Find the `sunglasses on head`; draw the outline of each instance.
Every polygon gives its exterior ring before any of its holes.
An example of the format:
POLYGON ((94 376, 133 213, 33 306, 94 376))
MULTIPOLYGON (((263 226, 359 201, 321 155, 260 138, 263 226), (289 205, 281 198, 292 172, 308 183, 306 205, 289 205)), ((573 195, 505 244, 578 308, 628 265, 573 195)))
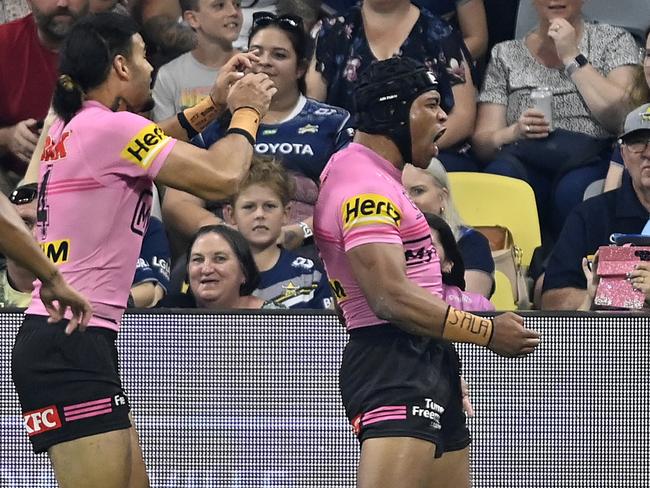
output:
POLYGON ((11 203, 15 205, 21 205, 30 203, 36 198, 37 194, 37 184, 27 184, 17 188, 11 193, 10 198, 11 203))
POLYGON ((265 27, 269 25, 276 25, 281 28, 286 30, 303 32, 303 23, 301 17, 287 14, 285 15, 278 16, 272 12, 262 11, 253 13, 252 22, 252 26, 253 30, 258 28, 265 27))

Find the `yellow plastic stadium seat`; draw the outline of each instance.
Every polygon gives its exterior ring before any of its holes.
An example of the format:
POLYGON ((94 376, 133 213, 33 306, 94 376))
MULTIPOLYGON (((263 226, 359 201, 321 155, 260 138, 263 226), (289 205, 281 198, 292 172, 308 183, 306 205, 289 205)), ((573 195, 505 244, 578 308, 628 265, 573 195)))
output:
POLYGON ((511 230, 515 244, 522 249, 522 266, 527 269, 530 264, 534 249, 541 245, 541 237, 534 193, 531 187, 522 180, 498 175, 470 172, 449 172, 451 195, 460 215, 467 225, 474 226, 486 225, 484 226, 501 225, 511 230))
POLYGON ((490 299, 497 311, 511 311, 517 309, 512 291, 512 287, 508 278, 505 274, 499 271, 495 271, 495 289, 494 293, 490 299))

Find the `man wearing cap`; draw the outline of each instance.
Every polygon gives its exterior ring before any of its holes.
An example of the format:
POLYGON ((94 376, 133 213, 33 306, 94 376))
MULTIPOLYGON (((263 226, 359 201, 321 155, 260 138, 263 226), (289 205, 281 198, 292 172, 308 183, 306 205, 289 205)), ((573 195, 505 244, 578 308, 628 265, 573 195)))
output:
POLYGON ((587 283, 582 270, 582 259, 595 253, 599 247, 611 243, 610 236, 615 233, 640 234, 648 222, 650 214, 650 148, 647 144, 650 140, 650 104, 645 104, 635 109, 627 115, 620 141, 621 153, 626 171, 623 176, 622 185, 618 189, 590 198, 576 207, 569 216, 550 256, 543 285, 542 306, 543 310, 577 310, 583 302, 587 293, 587 283))
POLYGON ((423 169, 438 152, 436 142, 444 132, 447 116, 441 107, 436 78, 421 64, 408 58, 393 58, 372 64, 361 76, 354 94, 360 123, 353 143, 333 156, 321 175, 321 187, 314 214, 315 236, 332 288, 350 334, 340 369, 340 388, 346 414, 362 446, 356 486, 360 488, 466 488, 470 486, 469 449, 470 438, 463 411, 459 360, 452 341, 479 344, 503 356, 521 356, 532 353, 539 342, 539 334, 524 328, 522 318, 509 312, 489 320, 452 308, 443 301, 440 264, 426 221, 401 184, 401 171, 407 161, 423 169))

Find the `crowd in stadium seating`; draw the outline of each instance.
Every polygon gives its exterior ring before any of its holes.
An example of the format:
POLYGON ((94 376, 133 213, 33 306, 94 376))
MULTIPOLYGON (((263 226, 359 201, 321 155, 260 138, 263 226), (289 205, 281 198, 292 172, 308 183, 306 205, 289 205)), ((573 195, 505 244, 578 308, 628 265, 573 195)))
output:
MULTIPOLYGON (((406 191, 427 216, 444 254, 454 260, 441 260, 452 290, 449 300, 466 301, 469 310, 487 310, 495 287, 495 267, 488 239, 462 219, 455 207, 447 172, 464 171, 495 174, 525 180, 534 191, 543 244, 532 265, 531 296, 539 308, 576 310, 588 306, 590 274, 582 266, 583 258, 594 254, 613 232, 642 233, 650 212, 650 126, 635 125, 636 118, 650 121, 650 109, 633 110, 649 100, 650 64, 648 38, 638 39, 623 28, 584 17, 582 0, 534 0, 537 24, 525 37, 514 39, 514 23, 506 35, 488 30, 494 17, 508 18, 519 2, 428 0, 325 0, 265 0, 256 2, 191 0, 70 0, 65 7, 49 0, 31 0, 32 14, 24 0, 6 0, 0 8, 0 191, 8 195, 28 226, 33 227, 42 212, 36 183, 40 158, 62 150, 48 142, 45 134, 54 117, 50 110, 61 40, 51 19, 58 13, 78 17, 111 9, 132 17, 141 25, 150 60, 157 73, 153 87, 155 107, 147 116, 158 122, 208 97, 219 69, 237 50, 256 50, 260 58, 258 69, 270 75, 278 90, 258 131, 252 171, 232 201, 209 202, 179 190, 158 188, 131 291, 131 307, 190 306, 205 308, 333 308, 333 300, 312 239, 313 209, 319 189, 319 176, 331 155, 350 141, 355 125, 353 90, 360 72, 374 61, 398 54, 424 62, 438 78, 443 107, 448 113, 447 131, 438 142, 441 152, 426 171, 407 165, 402 178, 406 191), (211 275, 221 268, 242 293, 222 297, 211 275), (552 121, 530 95, 538 87, 550 88, 552 121), (582 203, 584 192, 603 181, 606 192, 582 203), (216 254, 219 247, 224 262, 213 262, 208 257, 216 254), (239 264, 228 272, 226 262, 239 264)), ((25 307, 34 278, 7 259, 0 261, 0 307, 25 307)), ((229 121, 221 118, 193 138, 193 144, 207 148, 223 135, 229 121)), ((632 283, 650 299, 650 271, 639 270, 632 283)), ((477 203, 500 195, 476 194, 477 203)))

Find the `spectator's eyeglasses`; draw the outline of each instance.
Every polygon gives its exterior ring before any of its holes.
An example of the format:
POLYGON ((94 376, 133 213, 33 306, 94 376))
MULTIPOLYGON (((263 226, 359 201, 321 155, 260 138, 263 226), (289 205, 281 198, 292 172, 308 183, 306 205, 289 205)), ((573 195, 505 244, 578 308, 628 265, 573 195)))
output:
POLYGON ((303 31, 303 23, 301 17, 292 15, 286 15, 278 16, 272 12, 262 11, 253 13, 252 22, 252 31, 270 25, 276 25, 284 30, 302 33, 303 31))
POLYGON ((19 187, 14 190, 10 196, 10 202, 15 205, 22 205, 30 203, 36 198, 37 194, 37 184, 28 184, 19 187))
POLYGON ((622 142, 628 149, 628 150, 634 154, 640 154, 644 152, 647 148, 650 143, 650 139, 646 139, 644 140, 632 140, 627 142, 622 140, 622 142))

